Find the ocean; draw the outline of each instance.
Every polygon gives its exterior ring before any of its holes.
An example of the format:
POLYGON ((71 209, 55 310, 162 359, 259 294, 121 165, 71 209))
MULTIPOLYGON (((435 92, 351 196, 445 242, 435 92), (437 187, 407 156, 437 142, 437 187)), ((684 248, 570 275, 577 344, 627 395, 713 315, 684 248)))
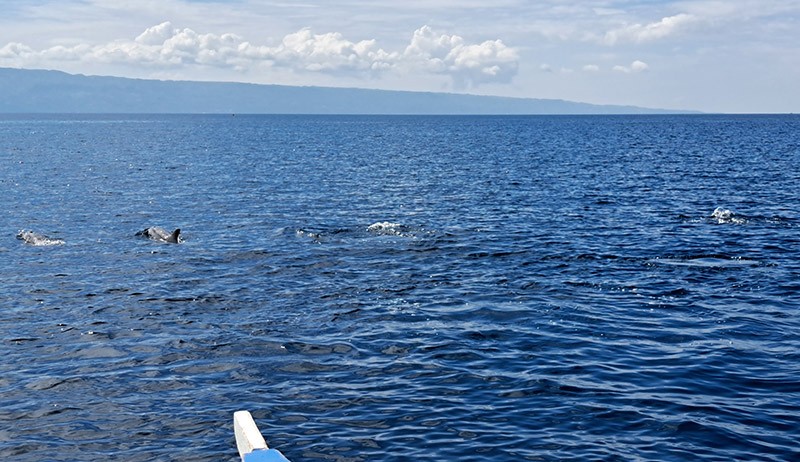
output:
POLYGON ((0 124, 0 459, 18 461, 236 461, 232 413, 249 409, 268 442, 293 461, 500 461, 621 460, 786 461, 800 457, 800 115, 498 116, 266 116, 238 115, 1 115, 0 124), (181 230, 181 244, 159 243, 135 234, 150 226, 181 230))

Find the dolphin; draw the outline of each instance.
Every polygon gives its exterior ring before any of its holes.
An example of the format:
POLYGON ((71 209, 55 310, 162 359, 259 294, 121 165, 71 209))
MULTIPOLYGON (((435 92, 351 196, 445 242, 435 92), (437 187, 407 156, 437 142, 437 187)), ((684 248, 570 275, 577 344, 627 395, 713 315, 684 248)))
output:
POLYGON ((27 230, 20 230, 16 237, 21 240, 30 245, 37 246, 46 246, 61 245, 65 243, 63 239, 51 238, 42 234, 33 231, 27 230))
POLYGON ((171 234, 162 228, 158 227, 150 227, 136 233, 136 236, 146 237, 156 241, 170 243, 178 243, 182 242, 180 235, 180 228, 176 228, 171 234))

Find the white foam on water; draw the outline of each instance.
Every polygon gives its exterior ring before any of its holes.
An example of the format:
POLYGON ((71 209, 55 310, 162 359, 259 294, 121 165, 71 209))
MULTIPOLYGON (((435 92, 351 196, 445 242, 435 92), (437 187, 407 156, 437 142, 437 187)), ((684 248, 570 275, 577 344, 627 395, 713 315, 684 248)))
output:
POLYGON ((738 216, 732 211, 721 207, 717 207, 711 215, 711 218, 716 219, 719 224, 743 224, 747 222, 746 219, 738 216))
POLYGON ((368 226, 367 231, 377 234, 384 235, 394 235, 401 236, 405 235, 406 227, 402 224, 385 221, 383 222, 377 222, 372 224, 368 226))
POLYGON ((27 244, 34 246, 47 246, 62 245, 66 242, 62 239, 52 238, 32 231, 26 230, 20 230, 16 237, 21 240, 22 240, 27 244))

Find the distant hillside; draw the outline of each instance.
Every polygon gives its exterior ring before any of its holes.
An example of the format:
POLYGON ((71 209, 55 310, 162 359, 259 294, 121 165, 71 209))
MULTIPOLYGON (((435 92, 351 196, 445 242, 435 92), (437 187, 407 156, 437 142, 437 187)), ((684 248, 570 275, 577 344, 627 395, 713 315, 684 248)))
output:
POLYGON ((676 112, 627 106, 594 105, 560 100, 512 98, 443 93, 393 91, 212 82, 143 80, 125 78, 75 75, 56 71, 0 68, 0 113, 249 113, 272 114, 631 114, 676 112))

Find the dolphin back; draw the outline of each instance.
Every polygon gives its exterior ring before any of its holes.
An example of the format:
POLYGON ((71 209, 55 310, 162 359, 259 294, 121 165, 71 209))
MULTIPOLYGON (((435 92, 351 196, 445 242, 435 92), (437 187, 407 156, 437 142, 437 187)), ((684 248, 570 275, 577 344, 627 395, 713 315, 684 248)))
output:
POLYGON ((30 245, 37 246, 43 246, 64 245, 64 239, 51 238, 47 236, 33 231, 25 230, 21 230, 16 237, 21 240, 30 245))
POLYGON ((153 226, 140 231, 135 234, 137 236, 146 237, 152 240, 170 243, 180 243, 180 230, 179 228, 170 233, 159 227, 153 226))

